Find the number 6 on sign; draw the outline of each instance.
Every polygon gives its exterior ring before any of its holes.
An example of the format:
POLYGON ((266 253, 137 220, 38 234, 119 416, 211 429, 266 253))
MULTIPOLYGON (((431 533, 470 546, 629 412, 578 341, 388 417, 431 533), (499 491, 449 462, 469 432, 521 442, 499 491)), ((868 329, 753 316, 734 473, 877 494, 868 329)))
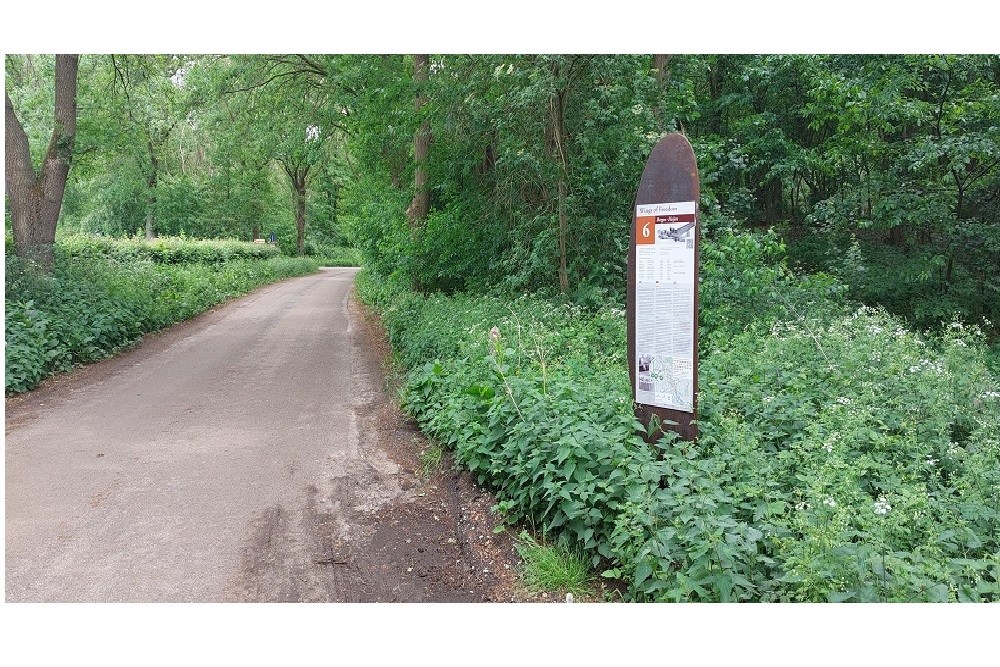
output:
POLYGON ((655 238, 653 233, 655 221, 655 216, 640 216, 636 218, 637 233, 636 238, 636 244, 655 244, 655 238))

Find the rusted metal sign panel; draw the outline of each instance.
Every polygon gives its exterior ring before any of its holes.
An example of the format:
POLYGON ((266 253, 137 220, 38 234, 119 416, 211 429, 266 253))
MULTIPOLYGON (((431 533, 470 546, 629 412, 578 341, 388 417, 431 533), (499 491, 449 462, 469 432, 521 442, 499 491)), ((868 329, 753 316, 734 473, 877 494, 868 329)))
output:
MULTIPOLYGON (((683 135, 675 132, 663 138, 654 148, 647 162, 637 190, 630 236, 627 279, 628 356, 630 376, 637 417, 647 427, 656 416, 664 429, 677 432, 682 439, 694 441, 697 436, 698 349, 698 257, 700 226, 698 220, 699 185, 696 160, 691 145, 683 135)), ((662 434, 656 429, 650 439, 657 439, 662 434)))

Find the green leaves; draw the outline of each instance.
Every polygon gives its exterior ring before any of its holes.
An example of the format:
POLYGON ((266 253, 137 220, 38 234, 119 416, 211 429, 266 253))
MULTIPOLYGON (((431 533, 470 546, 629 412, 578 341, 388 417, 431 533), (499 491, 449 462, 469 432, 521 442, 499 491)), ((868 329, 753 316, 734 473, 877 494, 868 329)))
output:
POLYGON ((148 260, 161 264, 218 263, 240 259, 263 259, 279 256, 278 248, 265 243, 253 243, 231 239, 189 239, 181 237, 160 237, 150 240, 139 238, 117 238, 96 235, 76 234, 61 237, 57 242, 57 251, 62 256, 73 258, 106 258, 124 262, 148 260))
POLYGON ((1000 476, 1000 402, 976 332, 958 324, 937 343, 912 333, 882 311, 843 308, 839 286, 828 278, 794 279, 768 267, 774 246, 761 237, 735 235, 705 244, 705 256, 729 265, 714 275, 720 282, 733 275, 741 281, 708 298, 709 341, 701 361, 701 437, 696 446, 666 439, 650 448, 637 437, 625 368, 623 314, 604 309, 591 313, 532 297, 416 295, 362 273, 358 285, 362 297, 379 305, 398 358, 409 368, 403 402, 427 433, 454 448, 456 459, 496 493, 510 522, 532 522, 561 543, 582 548, 603 576, 628 581, 630 598, 681 601, 928 601, 942 598, 996 600, 996 562, 1000 476), (751 312, 727 310, 729 302, 745 303, 751 312), (493 326, 502 334, 495 343, 489 336, 493 326))
POLYGON ((154 244, 94 237, 67 237, 56 242, 60 256, 53 279, 24 271, 16 257, 7 256, 5 342, 6 392, 26 392, 51 374, 70 370, 74 365, 104 358, 139 339, 144 334, 188 318, 212 306, 264 284, 315 270, 314 260, 295 260, 264 253, 272 259, 238 257, 245 248, 249 257, 258 255, 254 244, 233 242, 201 242, 159 238, 154 244), (163 263, 154 263, 149 255, 158 256, 163 263), (196 258, 212 257, 207 261, 192 261, 196 258))

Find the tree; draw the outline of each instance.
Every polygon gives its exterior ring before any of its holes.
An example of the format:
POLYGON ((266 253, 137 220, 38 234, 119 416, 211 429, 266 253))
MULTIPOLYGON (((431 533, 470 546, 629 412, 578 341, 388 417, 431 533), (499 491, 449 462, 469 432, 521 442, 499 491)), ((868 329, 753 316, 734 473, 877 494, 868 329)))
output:
POLYGON ((157 207, 157 185, 163 170, 163 152, 175 129, 186 117, 190 108, 184 80, 188 65, 178 56, 149 55, 145 56, 112 56, 115 86, 118 96, 115 112, 118 122, 126 132, 124 136, 124 149, 132 154, 145 175, 146 185, 146 204, 145 233, 147 240, 157 237, 156 211, 157 207))
POLYGON ((53 242, 73 155, 77 118, 76 98, 79 56, 60 54, 55 58, 55 92, 53 129, 50 141, 40 167, 37 171, 31 156, 28 137, 16 114, 10 97, 5 90, 5 151, 6 187, 10 208, 15 251, 20 257, 37 261, 44 271, 51 272, 54 266, 53 242))
POLYGON ((430 201, 429 196, 427 162, 431 137, 430 121, 421 114, 427 102, 426 91, 429 72, 429 54, 413 55, 413 81, 415 89, 414 104, 416 115, 420 120, 420 124, 414 135, 414 191, 413 198, 406 212, 412 229, 423 226, 429 212, 430 201))
POLYGON ((336 103, 336 87, 326 82, 337 65, 331 59, 303 56, 270 56, 266 57, 237 57, 221 59, 217 64, 220 70, 216 84, 219 106, 228 110, 228 129, 222 131, 228 138, 216 139, 222 143, 239 143, 242 152, 279 166, 287 178, 292 195, 296 234, 296 252, 303 255, 307 225, 307 204, 312 178, 331 157, 337 133, 342 131, 343 108, 336 103))

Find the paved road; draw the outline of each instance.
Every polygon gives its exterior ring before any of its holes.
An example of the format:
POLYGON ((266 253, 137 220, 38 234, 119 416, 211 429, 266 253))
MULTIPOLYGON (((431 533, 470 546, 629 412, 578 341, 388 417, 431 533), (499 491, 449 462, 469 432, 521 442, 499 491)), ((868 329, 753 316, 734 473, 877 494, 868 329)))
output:
POLYGON ((343 564, 343 545, 359 537, 350 513, 371 512, 407 494, 399 466, 371 441, 373 400, 385 380, 357 355, 365 340, 358 335, 349 297, 354 269, 324 269, 318 274, 276 284, 158 336, 116 359, 106 361, 24 399, 8 401, 6 432, 6 601, 152 602, 156 601, 351 600, 365 580, 330 574, 343 564))

